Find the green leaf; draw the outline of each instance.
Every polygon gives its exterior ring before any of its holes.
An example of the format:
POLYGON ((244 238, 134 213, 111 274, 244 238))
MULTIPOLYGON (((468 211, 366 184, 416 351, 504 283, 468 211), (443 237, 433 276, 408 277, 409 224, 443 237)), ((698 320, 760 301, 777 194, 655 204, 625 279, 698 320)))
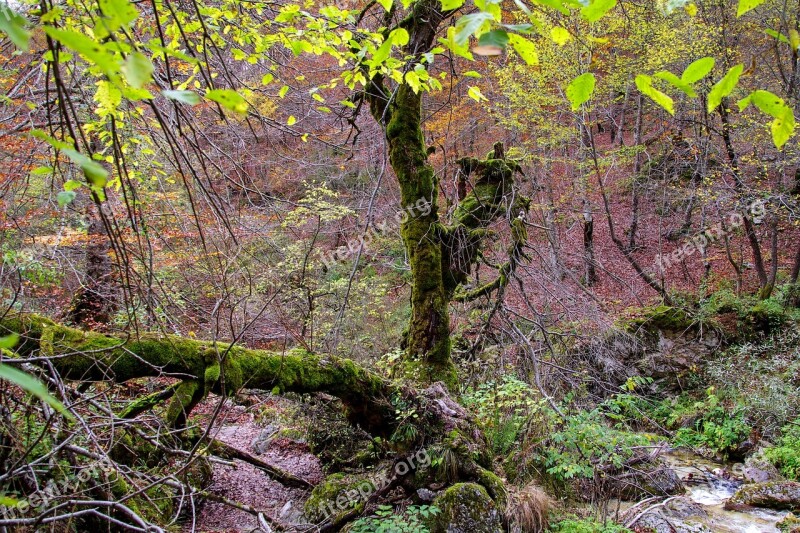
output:
POLYGON ((53 27, 46 26, 44 30, 51 38, 59 42, 68 48, 78 53, 91 64, 96 66, 113 81, 118 79, 118 71, 119 67, 118 62, 114 54, 104 45, 80 33, 74 31, 58 29, 53 27))
POLYGON ((638 75, 635 79, 636 85, 640 92, 653 100, 657 104, 672 115, 674 115, 674 104, 673 99, 664 93, 656 89, 652 85, 652 79, 650 76, 642 75, 638 75))
POLYGON ((279 91, 278 95, 281 99, 285 97, 289 90, 289 87, 285 85, 279 90, 279 91))
POLYGON ((0 349, 6 349, 10 350, 16 346, 19 340, 19 335, 15 333, 11 334, 0 338, 0 349))
POLYGON ((442 0, 442 11, 448 11, 455 10, 461 7, 465 2, 465 0, 442 0))
POLYGON ((572 106, 572 111, 578 111, 582 105, 590 100, 595 89, 596 81, 594 74, 590 73, 585 73, 574 78, 569 84, 566 90, 566 95, 572 106))
MULTIPOLYGON (((98 3, 105 17, 98 26, 104 27, 107 31, 112 32, 120 28, 129 26, 138 16, 138 12, 130 0, 99 0, 98 3)), ((99 37, 105 37, 105 35, 96 35, 99 37)))
POLYGON ((393 3, 393 0, 378 0, 378 2, 384 9, 384 10, 388 12, 391 8, 393 3))
POLYGON ((791 107, 787 106, 784 100, 771 92, 764 90, 756 90, 739 102, 740 111, 745 109, 752 102, 760 111, 773 117, 774 119, 771 125, 771 130, 773 141, 776 147, 780 149, 793 135, 795 127, 795 118, 791 107))
POLYGON ((713 57, 704 57, 693 62, 685 69, 681 77, 681 80, 686 83, 691 84, 698 82, 709 74, 714 67, 715 61, 713 57))
POLYGON ((517 54, 529 65, 536 65, 539 63, 538 54, 535 45, 529 40, 517 34, 509 34, 509 41, 517 54))
POLYGON ((82 185, 81 183, 75 180, 71 179, 64 183, 64 190, 67 191, 73 191, 81 187, 82 185))
POLYGON ((238 113, 247 113, 248 105, 245 99, 238 92, 228 89, 216 89, 207 91, 205 96, 210 100, 216 102, 225 108, 238 113))
POLYGON ((31 135, 36 138, 46 142, 56 149, 61 151, 83 170, 88 182, 96 193, 102 197, 102 188, 106 185, 107 181, 108 173, 104 167, 84 154, 79 152, 71 145, 65 142, 54 139, 41 130, 32 130, 31 135))
POLYGON ((410 71, 405 74, 405 81, 412 89, 416 93, 420 91, 421 85, 420 81, 419 76, 415 71, 410 71))
POLYGON ((533 0, 535 3, 556 9, 565 15, 569 14, 569 10, 564 4, 563 0, 533 0))
POLYGON ((73 191, 65 191, 58 192, 57 196, 57 200, 59 207, 63 207, 71 203, 75 198, 77 194, 73 191))
POLYGON ((787 106, 784 110, 782 116, 776 117, 771 126, 771 131, 774 144, 779 149, 793 136, 796 125, 795 118, 793 114, 792 109, 787 106))
POLYGON ((738 8, 737 13, 737 17, 739 17, 762 4, 766 0, 739 0, 738 8))
POLYGON ((478 78, 482 78, 481 74, 475 71, 467 71, 460 74, 465 77, 478 78))
POLYGON ((458 19, 455 27, 456 29, 454 40, 457 45, 463 46, 468 42, 469 38, 485 25, 493 21, 494 17, 489 13, 481 11, 473 14, 465 15, 458 19))
POLYGON ((48 176, 52 174, 54 170, 52 167, 49 167, 41 166, 34 169, 30 172, 31 175, 40 176, 48 176))
POLYGON ((735 88, 743 71, 744 65, 740 64, 731 68, 722 79, 713 86, 708 96, 707 109, 709 113, 713 112, 721 103, 722 99, 730 95, 735 88))
POLYGON ((161 93, 167 98, 182 103, 193 106, 201 102, 200 96, 195 92, 188 90, 165 90, 161 93))
POLYGON ((288 117, 287 121, 287 125, 290 126, 294 125, 297 121, 296 117, 292 115, 288 117))
POLYGON ((605 14, 616 6, 618 0, 593 0, 591 4, 582 8, 581 13, 584 19, 591 23, 595 22, 602 18, 605 14))
POLYGON ((9 7, 5 2, 0 2, 0 32, 5 33, 14 45, 20 50, 25 51, 29 50, 30 33, 26 28, 28 21, 9 7))
POLYGON ((4 364, 0 364, 0 379, 8 381, 18 386, 27 392, 37 397, 48 404, 60 413, 68 418, 72 419, 73 417, 57 399, 50 395, 45 386, 33 377, 26 373, 4 364))
POLYGON ((136 88, 141 88, 151 82, 154 68, 149 58, 139 52, 133 52, 127 56, 125 63, 122 67, 122 71, 126 79, 130 85, 136 88))
POLYGON ((688 96, 692 98, 696 97, 697 95, 691 85, 679 78, 674 74, 668 71, 660 71, 653 76, 655 77, 664 80, 683 92, 688 96))
POLYGON ((495 29, 481 35, 478 42, 479 46, 488 46, 497 47, 501 49, 505 48, 509 41, 509 36, 507 32, 499 29, 495 29))
POLYGON ((768 35, 773 37, 781 42, 782 42, 788 45, 792 45, 791 44, 789 40, 786 36, 781 33, 771 29, 764 30, 764 32, 768 35))
POLYGON ((488 101, 488 100, 482 93, 479 87, 475 86, 471 86, 468 91, 468 96, 477 102, 488 101))

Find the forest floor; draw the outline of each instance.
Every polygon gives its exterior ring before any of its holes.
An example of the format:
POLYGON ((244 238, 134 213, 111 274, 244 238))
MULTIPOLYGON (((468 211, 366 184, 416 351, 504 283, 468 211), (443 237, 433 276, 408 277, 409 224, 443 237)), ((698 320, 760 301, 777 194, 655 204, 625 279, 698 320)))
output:
MULTIPOLYGON (((227 399, 220 408, 220 397, 212 395, 196 408, 197 421, 209 421, 219 407, 211 432, 212 436, 233 447, 256 456, 270 464, 314 484, 319 483, 324 477, 319 459, 312 454, 302 438, 293 438, 279 435, 281 427, 266 420, 265 411, 273 416, 283 414, 288 401, 266 394, 249 396, 250 405, 234 404, 227 399)), ((286 522, 291 522, 300 517, 303 504, 308 497, 308 491, 284 486, 256 467, 239 460, 234 460, 232 466, 213 462, 213 482, 206 490, 214 494, 267 512, 271 517, 286 522)), ((254 531, 259 527, 257 518, 251 514, 217 502, 206 501, 202 505, 194 523, 186 523, 183 531, 222 532, 254 531)))

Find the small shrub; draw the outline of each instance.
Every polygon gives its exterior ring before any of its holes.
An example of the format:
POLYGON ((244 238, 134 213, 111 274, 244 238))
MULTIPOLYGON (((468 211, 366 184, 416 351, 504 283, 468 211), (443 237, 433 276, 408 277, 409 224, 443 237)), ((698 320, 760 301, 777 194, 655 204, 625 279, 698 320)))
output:
POLYGON ((424 520, 439 513, 439 509, 435 506, 424 505, 408 507, 402 514, 396 514, 392 506, 386 505, 380 505, 374 516, 362 518, 354 522, 350 533, 429 533, 428 527, 424 524, 424 520))
POLYGON ((506 375, 500 381, 492 381, 481 385, 476 389, 463 397, 465 406, 475 412, 479 420, 483 421, 484 429, 496 455, 506 455, 515 443, 527 419, 533 414, 542 408, 542 403, 536 399, 537 395, 528 384, 510 375, 506 375))
POLYGON ((630 530, 620 525, 609 522, 603 523, 598 522, 591 519, 583 519, 572 518, 563 520, 552 525, 548 531, 555 533, 631 533, 630 530))
POLYGON ((765 457, 776 466, 785 477, 795 480, 800 480, 800 418, 793 423, 785 427, 779 442, 775 447, 768 448, 764 450, 765 457))

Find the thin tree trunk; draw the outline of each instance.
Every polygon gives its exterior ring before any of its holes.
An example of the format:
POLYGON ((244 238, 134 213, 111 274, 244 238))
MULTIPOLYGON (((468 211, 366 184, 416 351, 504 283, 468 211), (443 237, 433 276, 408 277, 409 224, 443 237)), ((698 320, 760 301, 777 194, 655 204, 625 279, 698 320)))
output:
MULTIPOLYGON (((584 263, 584 281, 586 285, 591 287, 596 284, 597 280, 596 266, 594 252, 594 224, 592 206, 589 200, 587 189, 586 179, 583 173, 583 169, 580 169, 577 178, 577 187, 582 206, 583 247, 584 263)), ((580 159, 582 163, 587 159, 586 154, 591 151, 593 153, 592 139, 591 134, 583 119, 579 117, 580 147, 581 156, 580 159)))
POLYGON ((639 186, 638 182, 642 167, 641 158, 641 154, 638 150, 639 145, 641 144, 642 130, 643 96, 640 92, 637 99, 637 112, 634 133, 634 144, 637 148, 634 164, 634 178, 632 184, 632 201, 631 222, 629 232, 629 237, 628 248, 633 251, 636 246, 636 236, 638 229, 639 207, 639 186))
MULTIPOLYGON (((744 189, 744 184, 740 175, 738 157, 732 142, 730 131, 730 126, 727 113, 725 109, 726 102, 723 102, 718 109, 722 123, 722 134, 727 156, 731 165, 731 169, 734 179, 736 193, 742 193, 744 189)), ((764 289, 768 283, 768 279, 759 242, 751 219, 748 213, 743 213, 743 222, 747 238, 752 251, 755 269, 760 283, 760 289, 764 289)))

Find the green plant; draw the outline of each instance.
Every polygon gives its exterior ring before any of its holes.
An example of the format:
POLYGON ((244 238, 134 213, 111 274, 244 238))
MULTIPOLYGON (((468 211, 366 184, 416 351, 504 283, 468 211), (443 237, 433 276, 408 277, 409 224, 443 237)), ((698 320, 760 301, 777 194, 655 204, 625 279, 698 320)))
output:
POLYGON ((439 513, 439 509, 435 506, 425 505, 408 507, 401 514, 397 514, 391 505, 380 505, 373 516, 362 518, 354 522, 350 532, 355 533, 429 533, 428 527, 424 524, 424 520, 439 513))
MULTIPOLYGON (((726 457, 734 449, 749 435, 752 429, 745 419, 742 410, 737 408, 730 412, 720 405, 720 401, 712 386, 708 391, 705 400, 694 404, 695 410, 703 415, 690 427, 682 427, 675 433, 674 440, 676 445, 693 447, 704 446, 726 457)), ((675 422, 674 414, 668 418, 668 422, 675 422)))
POLYGON ((509 374, 497 381, 492 381, 482 384, 472 391, 464 395, 463 401, 466 406, 475 412, 479 420, 483 421, 484 429, 492 445, 493 450, 498 456, 507 454, 515 442, 527 419, 533 414, 543 407, 543 403, 536 399, 536 394, 528 384, 509 374))
POLYGON ((795 480, 800 480, 800 418, 791 424, 783 428, 783 433, 778 444, 774 447, 764 449, 765 457, 777 467, 785 477, 795 480))
POLYGON ((607 426, 601 409, 596 409, 586 412, 581 412, 567 418, 563 426, 548 437, 542 450, 540 460, 546 468, 547 473, 562 481, 577 478, 592 478, 598 466, 612 466, 619 469, 634 454, 634 447, 652 445, 652 438, 646 435, 636 434, 620 429, 607 426))
POLYGON ((558 522, 552 525, 548 531, 552 533, 631 533, 630 530, 620 525, 609 522, 603 523, 598 522, 591 519, 586 519, 570 518, 558 522))

